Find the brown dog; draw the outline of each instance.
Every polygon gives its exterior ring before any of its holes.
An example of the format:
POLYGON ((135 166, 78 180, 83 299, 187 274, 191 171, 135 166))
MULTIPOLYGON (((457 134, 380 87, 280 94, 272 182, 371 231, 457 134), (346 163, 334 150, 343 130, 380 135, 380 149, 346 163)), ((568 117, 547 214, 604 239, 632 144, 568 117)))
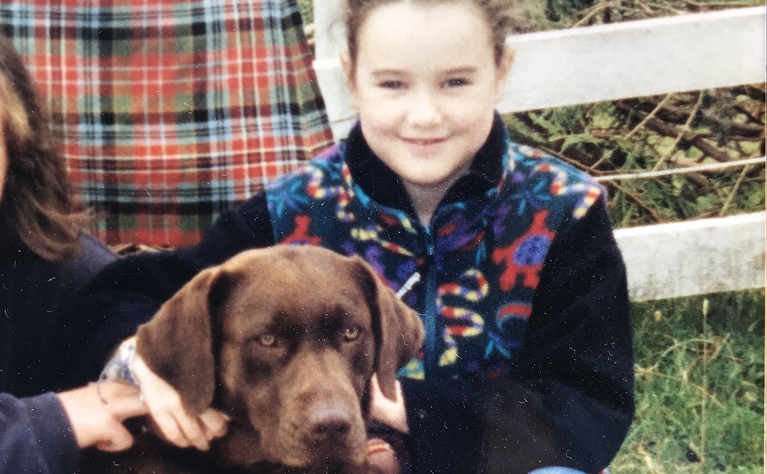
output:
POLYGON ((231 416, 227 435, 214 443, 209 453, 170 447, 148 432, 140 434, 133 448, 120 454, 83 453, 80 472, 206 473, 211 472, 365 472, 367 441, 364 418, 370 377, 376 372, 384 396, 395 399, 395 373, 417 353, 424 339, 420 318, 394 295, 359 257, 347 258, 322 248, 281 246, 243 252, 221 265, 203 271, 164 304, 152 320, 137 330, 137 350, 148 366, 178 390, 189 413, 198 414, 212 406, 231 416))

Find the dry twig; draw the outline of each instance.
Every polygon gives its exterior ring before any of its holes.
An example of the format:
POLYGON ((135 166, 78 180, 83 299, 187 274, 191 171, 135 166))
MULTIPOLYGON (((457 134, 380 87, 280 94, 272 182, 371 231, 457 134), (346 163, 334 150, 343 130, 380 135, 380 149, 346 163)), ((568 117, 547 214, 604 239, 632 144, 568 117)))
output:
POLYGON ((646 125, 646 123, 650 120, 656 115, 659 110, 663 108, 672 95, 673 94, 667 94, 649 114, 635 127, 629 133, 625 135, 624 139, 628 140, 634 135, 642 128, 646 125))
POLYGON ((661 219, 657 212, 642 201, 639 197, 632 193, 627 190, 626 188, 615 183, 613 183, 612 186, 622 193, 628 198, 636 203, 640 207, 646 211, 654 220, 657 223, 661 222, 661 219))
POLYGON ((652 171, 658 170, 670 155, 675 152, 677 146, 686 133, 690 131, 690 126, 698 113, 703 102, 704 93, 701 91, 698 95, 698 100, 693 110, 690 114, 688 119, 679 133, 674 142, 667 152, 660 158, 653 168, 652 171))
POLYGON ((609 1, 603 1, 584 11, 585 16, 580 20, 573 24, 572 28, 575 28, 587 25, 596 15, 607 9, 610 3, 609 1))
POLYGON ((745 166, 742 171, 723 205, 720 211, 719 216, 723 218, 726 214, 727 209, 730 205, 738 191, 742 183, 744 178, 747 174, 751 167, 752 166, 745 166))
MULTIPOLYGON (((702 135, 696 135, 684 137, 696 147, 706 156, 708 156, 720 162, 727 162, 731 161, 730 156, 724 151, 706 142, 702 135)), ((679 132, 676 128, 671 126, 664 122, 656 118, 648 122, 647 127, 665 136, 677 136, 679 132)))

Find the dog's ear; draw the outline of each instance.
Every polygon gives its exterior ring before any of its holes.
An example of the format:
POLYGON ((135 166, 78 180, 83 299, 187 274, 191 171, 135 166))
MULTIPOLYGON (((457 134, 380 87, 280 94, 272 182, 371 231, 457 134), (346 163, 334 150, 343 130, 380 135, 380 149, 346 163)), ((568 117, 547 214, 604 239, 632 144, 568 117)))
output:
POLYGON ((364 260, 355 256, 356 262, 365 272, 370 291, 370 305, 373 315, 373 327, 375 332, 376 346, 376 354, 375 369, 382 394, 392 401, 396 400, 396 380, 397 372, 413 358, 417 355, 423 343, 424 335, 423 325, 418 314, 401 301, 391 289, 387 287, 364 260))
POLYGON ((218 268, 211 268, 198 274, 161 307, 151 320, 139 327, 137 334, 137 351, 150 369, 176 389, 190 414, 199 414, 209 407, 213 400, 215 388, 215 364, 211 316, 211 305, 215 305, 226 279, 218 268))

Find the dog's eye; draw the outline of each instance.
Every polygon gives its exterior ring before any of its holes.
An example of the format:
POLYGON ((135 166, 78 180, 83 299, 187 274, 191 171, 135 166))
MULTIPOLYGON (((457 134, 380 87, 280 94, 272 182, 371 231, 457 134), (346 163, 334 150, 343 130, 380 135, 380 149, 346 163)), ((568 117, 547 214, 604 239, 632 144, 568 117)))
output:
POLYGON ((274 345, 276 341, 276 337, 272 334, 267 333, 262 335, 261 335, 258 340, 258 341, 261 345, 266 347, 270 347, 274 345))
POLYGON ((358 338, 360 334, 360 328, 357 326, 349 326, 343 329, 343 335, 346 341, 352 341, 358 338))

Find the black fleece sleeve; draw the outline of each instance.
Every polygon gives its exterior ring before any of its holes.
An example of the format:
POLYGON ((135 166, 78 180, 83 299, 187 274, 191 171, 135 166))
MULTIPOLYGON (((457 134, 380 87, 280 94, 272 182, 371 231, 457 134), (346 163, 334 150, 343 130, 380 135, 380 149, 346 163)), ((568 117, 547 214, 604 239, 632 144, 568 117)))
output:
POLYGON ((139 325, 149 320, 164 302, 203 269, 221 263, 240 252, 249 249, 273 245, 274 241, 265 195, 261 193, 239 206, 222 214, 208 231, 198 245, 173 251, 138 254, 121 259, 104 268, 78 297, 73 310, 77 312, 77 325, 70 326, 68 358, 71 378, 63 383, 63 389, 78 385, 83 377, 90 380, 96 379, 108 356, 118 343, 134 334, 139 325))
POLYGON ((57 397, 52 392, 33 397, 20 399, 5 393, 0 393, 0 474, 35 473, 59 473, 63 474, 74 473, 76 469, 79 449, 66 414, 57 397))
POLYGON ((572 223, 556 237, 541 273, 541 282, 537 290, 522 356, 509 379, 491 381, 481 388, 456 381, 430 381, 402 380, 416 473, 525 473, 542 466, 564 466, 588 472, 596 472, 606 467, 618 451, 628 431, 634 412, 633 352, 625 268, 615 240, 604 203, 600 201, 581 219, 572 223))

